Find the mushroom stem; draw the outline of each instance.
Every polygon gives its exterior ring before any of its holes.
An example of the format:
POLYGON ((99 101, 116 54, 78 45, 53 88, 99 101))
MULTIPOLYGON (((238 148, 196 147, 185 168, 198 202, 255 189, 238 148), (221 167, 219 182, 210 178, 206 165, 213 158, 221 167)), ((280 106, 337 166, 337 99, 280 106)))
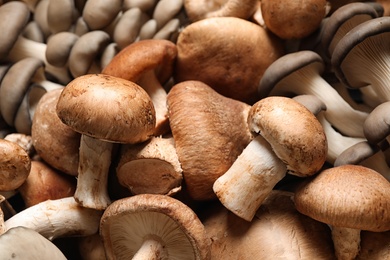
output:
POLYGON ((169 259, 169 257, 163 245, 158 237, 150 235, 145 238, 140 248, 137 252, 132 259, 135 260, 156 260, 169 259))
POLYGON ((334 243, 336 258, 339 260, 346 260, 355 259, 359 252, 360 248, 360 234, 361 230, 357 229, 341 227, 337 227, 333 226, 332 229, 332 238, 334 243))
POLYGON ((100 140, 83 134, 80 141, 79 163, 77 187, 74 196, 77 202, 84 207, 98 209, 105 209, 111 202, 107 191, 108 175, 109 169, 111 162, 111 156, 113 145, 113 143, 100 140))
POLYGON ((236 215, 248 221, 252 220, 257 210, 277 183, 285 176, 287 170, 286 166, 276 155, 266 140, 260 134, 252 140, 228 170, 228 171, 216 180, 213 186, 213 189, 222 204, 236 215))

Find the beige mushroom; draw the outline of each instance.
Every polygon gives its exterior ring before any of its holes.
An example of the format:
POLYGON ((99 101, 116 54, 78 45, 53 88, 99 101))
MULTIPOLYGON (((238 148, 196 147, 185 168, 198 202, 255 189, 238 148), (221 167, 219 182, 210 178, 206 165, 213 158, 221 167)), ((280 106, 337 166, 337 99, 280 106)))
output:
POLYGON ((60 1, 50 0, 48 4, 47 11, 47 20, 50 32, 54 34, 64 31, 69 31, 74 22, 77 15, 76 9, 75 7, 74 0, 64 0, 60 1))
POLYGON ((121 10, 123 0, 114 0, 110 1, 100 0, 88 0, 85 4, 83 9, 82 16, 84 20, 88 26, 90 30, 98 30, 102 29, 110 24, 116 17, 121 10))
POLYGON ((79 36, 71 32, 60 32, 53 35, 49 37, 47 41, 47 45, 45 55, 47 62, 54 66, 59 67, 65 66, 67 64, 71 50, 76 42, 79 38, 79 36))

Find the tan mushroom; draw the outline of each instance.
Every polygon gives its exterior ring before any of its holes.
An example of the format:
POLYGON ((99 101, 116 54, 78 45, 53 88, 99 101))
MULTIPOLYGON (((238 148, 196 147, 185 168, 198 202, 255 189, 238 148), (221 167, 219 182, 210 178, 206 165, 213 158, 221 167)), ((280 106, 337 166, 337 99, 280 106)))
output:
POLYGON ((47 41, 47 45, 45 55, 47 62, 54 66, 59 67, 65 66, 67 64, 71 50, 76 42, 79 38, 79 36, 71 32, 60 32, 53 35, 49 37, 47 41))
POLYGON ((82 206, 100 209, 105 209, 111 202, 107 190, 107 181, 113 148, 113 143, 137 143, 145 141, 150 138, 155 127, 155 112, 153 104, 148 95, 142 88, 133 82, 112 76, 101 74, 88 74, 74 79, 63 89, 58 100, 56 110, 58 116, 62 122, 81 134, 77 188, 75 194, 76 199, 82 206))
POLYGON ((122 0, 113 0, 108 2, 103 0, 90 0, 85 3, 85 5, 83 9, 82 16, 84 20, 87 24, 90 30, 98 30, 102 29, 110 24, 116 17, 121 10, 122 6, 122 0))
POLYGON ((108 259, 122 258, 143 259, 188 259, 207 260, 210 256, 210 249, 211 241, 206 235, 204 227, 196 215, 189 207, 178 200, 165 195, 142 194, 114 201, 105 211, 101 219, 100 229, 100 233, 104 243, 106 254, 108 259))
POLYGON ((60 1, 50 0, 48 4, 47 11, 47 20, 50 32, 54 34, 64 31, 69 31, 74 22, 77 15, 74 0, 66 0, 60 1))

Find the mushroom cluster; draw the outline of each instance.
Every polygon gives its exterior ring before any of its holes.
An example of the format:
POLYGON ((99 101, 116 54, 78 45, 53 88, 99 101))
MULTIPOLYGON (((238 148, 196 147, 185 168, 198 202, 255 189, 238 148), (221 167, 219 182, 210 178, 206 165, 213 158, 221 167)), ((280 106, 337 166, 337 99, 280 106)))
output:
POLYGON ((390 120, 388 114, 390 103, 390 26, 389 7, 385 1, 346 1, 216 0, 208 1, 186 0, 5 0, 0 2, 1 29, 0 42, 0 245, 2 257, 25 258, 26 251, 41 259, 194 259, 198 260, 221 259, 386 259, 390 257, 390 120))

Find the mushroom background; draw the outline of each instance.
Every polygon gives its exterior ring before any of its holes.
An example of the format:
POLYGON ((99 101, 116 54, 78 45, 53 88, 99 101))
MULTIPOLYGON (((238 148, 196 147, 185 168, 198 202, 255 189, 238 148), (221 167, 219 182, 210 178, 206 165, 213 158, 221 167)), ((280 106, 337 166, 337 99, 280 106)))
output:
MULTIPOLYGON (((385 116, 374 123, 363 119, 374 117, 381 106, 388 101, 389 89, 386 78, 389 74, 388 58, 390 54, 389 44, 375 44, 381 52, 369 63, 361 61, 345 64, 344 56, 351 57, 360 51, 367 58, 374 57, 368 46, 374 39, 373 34, 363 41, 361 35, 363 30, 373 33, 377 30, 367 28, 366 22, 375 23, 381 39, 388 43, 389 27, 389 5, 385 0, 357 1, 309 0, 302 6, 302 1, 232 0, 217 0, 209 2, 185 0, 17 0, 2 0, 0 4, 0 32, 0 141, 7 140, 25 150, 32 165, 15 186, 3 176, 16 176, 17 172, 13 167, 8 174, 0 166, 0 183, 12 188, 0 188, 0 227, 11 219, 19 219, 15 225, 28 226, 25 215, 36 219, 34 224, 45 236, 56 232, 41 215, 56 202, 70 197, 67 206, 72 213, 75 207, 93 216, 92 227, 87 233, 64 231, 52 241, 68 259, 80 259, 84 255, 82 241, 100 237, 96 224, 105 209, 86 209, 74 198, 79 154, 80 135, 54 119, 47 119, 57 102, 55 97, 73 81, 87 75, 100 74, 120 52, 143 42, 157 40, 167 42, 171 49, 177 48, 177 56, 153 60, 152 45, 141 50, 145 55, 139 59, 147 64, 164 64, 139 78, 126 79, 138 84, 159 84, 154 86, 162 95, 163 127, 150 135, 152 139, 170 139, 169 149, 158 143, 154 149, 160 153, 157 157, 148 151, 147 141, 143 140, 137 145, 114 144, 109 168, 110 180, 103 185, 110 197, 108 203, 145 193, 154 193, 179 200, 195 212, 195 218, 208 203, 219 202, 211 187, 216 178, 223 175, 253 138, 239 123, 233 126, 220 122, 241 122, 250 107, 262 98, 272 95, 293 98, 300 94, 311 93, 290 90, 288 84, 281 89, 265 95, 257 90, 266 69, 273 65, 279 67, 275 60, 303 51, 315 53, 322 57, 321 81, 348 106, 362 116, 356 121, 344 108, 333 109, 332 97, 324 110, 315 114, 325 130, 329 149, 326 162, 312 177, 316 176, 323 170, 342 165, 361 165, 376 171, 390 181, 388 122, 385 116), (174 96, 177 84, 187 84, 187 79, 211 87, 206 104, 189 106, 196 98, 190 94, 180 102, 176 102, 172 110, 184 112, 179 118, 166 112, 174 102, 166 100, 166 96, 174 96), (242 105, 241 111, 231 109, 212 122, 216 130, 208 131, 199 123, 205 115, 215 114, 216 103, 212 99, 213 91, 242 105), (329 30, 340 12, 357 10, 365 10, 348 21, 348 25, 338 32, 329 49, 329 30), (32 178, 37 175, 41 177, 58 173, 61 183, 40 179, 45 188, 39 196, 31 192, 32 178), (131 158, 141 158, 137 171, 131 172, 132 167, 123 167, 127 151, 132 151, 131 158), (283 28, 299 24, 292 36, 275 30, 274 23, 283 28), (121 177, 137 176, 125 185, 144 185, 139 187, 125 187, 119 177, 119 168, 121 177), (143 167, 148 161, 161 166, 158 172, 142 172, 153 166, 143 167), (267 10, 281 3, 277 16, 269 16, 267 10), (339 124, 330 123, 325 115, 337 114, 339 124), (192 124, 179 134, 176 127, 184 122, 192 124), (379 125, 384 127, 379 141, 373 137, 379 125), (165 165, 168 157, 176 172, 173 176, 165 165), (223 136, 227 139, 217 147, 212 143, 223 136), (349 126, 359 130, 359 134, 344 130, 349 126), (359 49, 346 54, 355 44, 359 49), (50 97, 52 104, 40 104, 50 97), (299 11, 300 15, 292 14, 289 8, 299 11), (166 188, 160 189, 152 183, 157 183, 166 188), (183 141, 187 147, 183 157, 183 141), (374 67, 381 59, 383 65, 374 67), (369 76, 363 70, 372 70, 369 76), (233 129, 233 134, 224 134, 233 129), (351 89, 352 84, 360 88, 351 89)), ((382 259, 389 254, 388 230, 377 232, 363 230, 361 251, 356 259, 382 259), (379 240, 374 246, 372 240, 379 240)), ((272 190, 287 190, 293 192, 310 177, 299 177, 286 174, 276 183, 272 190)), ((247 239, 240 239, 240 245, 254 243, 249 231, 244 228, 239 232, 247 239)), ((0 148, 0 160, 21 159, 0 148)), ((297 81, 303 89, 312 84, 308 78, 301 78, 297 81)), ((66 215, 60 212, 59 217, 69 218, 70 223, 77 221, 76 214, 66 215)), ((95 246, 99 256, 104 250, 98 242, 95 246)), ((330 250, 331 258, 337 258, 328 244, 324 250, 330 250)), ((125 62, 136 66, 138 62, 132 59, 125 62)), ((219 254, 214 251, 210 258, 218 259, 219 254)), ((237 259, 233 252, 227 259, 237 259)), ((379 211, 385 208, 384 204, 376 207, 379 211)), ((34 184, 33 192, 38 190, 38 184, 34 184)), ((103 100, 95 108, 104 106, 103 100)), ((237 171, 246 171, 244 166, 237 171)), ((183 91, 191 89, 186 85, 183 91)))

